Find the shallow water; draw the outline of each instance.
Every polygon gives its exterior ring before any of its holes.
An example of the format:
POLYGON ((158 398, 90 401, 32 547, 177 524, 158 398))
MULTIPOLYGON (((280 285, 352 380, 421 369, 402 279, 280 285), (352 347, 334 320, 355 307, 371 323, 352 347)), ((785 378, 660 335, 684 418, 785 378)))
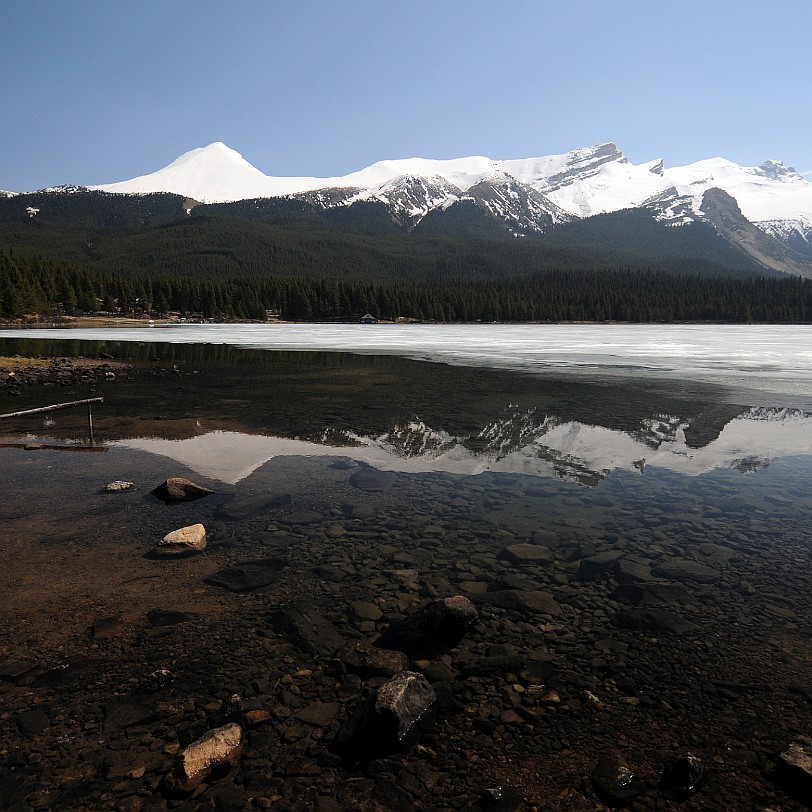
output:
MULTIPOLYGON (((617 753, 650 780, 646 803, 660 800, 655 778, 670 753, 689 749, 713 764, 714 778, 685 808, 750 808, 767 801, 792 810, 801 802, 773 775, 777 756, 796 732, 811 729, 812 418, 799 392, 756 383, 712 382, 707 376, 585 373, 456 366, 399 357, 106 339, 102 345, 81 341, 3 342, 0 354, 57 352, 132 359, 136 368, 96 387, 106 400, 94 413, 94 451, 81 412, 3 422, 4 501, 0 511, 6 555, 6 622, 0 641, 2 659, 45 662, 88 653, 87 628, 102 617, 121 616, 126 624, 118 637, 94 643, 95 656, 111 656, 85 694, 68 700, 59 688, 39 689, 38 702, 75 704, 73 718, 87 717, 86 748, 97 735, 92 709, 114 686, 126 697, 146 667, 165 666, 176 675, 161 701, 205 703, 237 692, 264 708, 336 701, 331 681, 302 676, 299 695, 250 688, 257 679, 325 668, 329 656, 304 652, 268 630, 271 610, 306 599, 347 639, 374 639, 392 622, 435 596, 467 595, 480 611, 480 623, 459 646, 431 663, 412 663, 457 695, 462 707, 426 735, 425 748, 363 775, 381 792, 380 774, 404 788, 419 808, 457 808, 475 800, 485 780, 516 787, 529 802, 568 809, 595 808, 587 777, 598 756, 617 753), (284 577, 258 592, 232 594, 202 581, 224 565, 286 554, 284 577), (209 546, 202 556, 169 563, 149 558, 164 533, 199 520, 209 531, 209 546), (170 475, 186 476, 215 490, 215 495, 168 508, 148 493, 170 475), (206 631, 180 624, 159 638, 144 620, 154 608, 193 613, 206 631), (429 802, 409 782, 428 768, 442 776, 429 802), (101 491, 113 479, 132 480, 136 490, 113 495, 101 491), (291 659, 258 659, 250 653, 270 643, 291 659), (55 447, 25 450, 33 441, 55 447)), ((305 804, 311 791, 294 778, 308 759, 324 770, 316 786, 345 806, 357 801, 347 775, 322 753, 320 739, 309 732, 305 749, 283 713, 253 749, 284 765, 261 775, 244 763, 242 785, 305 804)), ((28 389, 9 399, 15 410, 87 395, 79 387, 28 389)), ((173 740, 171 723, 136 732, 161 743, 173 740)), ((112 785, 101 780, 87 791, 102 797, 112 785)), ((327 741, 342 715, 319 729, 327 741)), ((7 699, 14 708, 32 700, 16 693, 7 699)), ((137 747, 135 733, 115 746, 137 747)))

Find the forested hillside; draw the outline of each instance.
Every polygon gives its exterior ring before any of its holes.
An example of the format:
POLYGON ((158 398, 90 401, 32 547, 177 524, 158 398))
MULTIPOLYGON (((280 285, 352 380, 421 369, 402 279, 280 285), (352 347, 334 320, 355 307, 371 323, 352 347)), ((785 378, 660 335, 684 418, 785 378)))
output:
POLYGON ((702 222, 679 228, 664 226, 641 210, 619 212, 562 225, 538 237, 513 237, 475 206, 461 205, 427 216, 412 233, 394 223, 382 203, 371 202, 324 211, 301 199, 273 199, 204 206, 171 194, 127 196, 78 189, 0 198, 0 317, 75 315, 85 313, 266 320, 269 313, 288 320, 355 320, 368 311, 378 318, 448 321, 533 321, 590 320, 675 321, 692 320, 802 322, 812 316, 812 283, 781 275, 765 276, 743 252, 716 238, 713 228, 702 222))
POLYGON ((239 319, 266 320, 269 311, 286 320, 333 320, 356 321, 367 311, 378 318, 444 321, 504 321, 615 320, 649 322, 695 321, 760 322, 812 322, 812 281, 799 279, 704 277, 627 269, 605 270, 561 270, 520 277, 461 279, 452 277, 437 281, 382 282, 269 275, 255 275, 223 279, 185 276, 159 277, 135 276, 2 252, 0 256, 0 317, 16 318, 35 313, 52 316, 102 312, 124 315, 177 316, 220 320, 239 319))

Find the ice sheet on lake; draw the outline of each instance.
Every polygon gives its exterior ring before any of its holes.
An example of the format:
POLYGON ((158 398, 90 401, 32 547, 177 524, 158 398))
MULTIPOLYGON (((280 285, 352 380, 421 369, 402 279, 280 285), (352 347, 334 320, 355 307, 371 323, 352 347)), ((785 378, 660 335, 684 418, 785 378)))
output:
POLYGON ((756 386, 759 379, 812 380, 812 325, 605 325, 585 324, 519 325, 485 324, 448 325, 258 324, 201 325, 183 324, 164 328, 142 329, 59 329, 0 331, 0 337, 152 342, 228 344, 261 349, 314 351, 323 350, 373 354, 388 354, 449 363, 530 371, 535 370, 584 368, 614 371, 626 370, 661 375, 683 374, 698 380, 745 376, 756 386))

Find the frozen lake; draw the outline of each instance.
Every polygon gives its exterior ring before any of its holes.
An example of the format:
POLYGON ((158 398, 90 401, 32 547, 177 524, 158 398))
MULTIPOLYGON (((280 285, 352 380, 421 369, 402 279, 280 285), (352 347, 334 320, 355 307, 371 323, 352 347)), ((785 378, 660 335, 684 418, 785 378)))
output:
POLYGON ((0 337, 150 342, 227 344, 267 350, 342 351, 373 355, 392 354, 414 359, 528 372, 565 371, 669 377, 677 374, 683 378, 801 396, 808 394, 812 380, 812 325, 606 325, 584 324, 550 325, 438 325, 258 324, 184 325, 150 329, 60 329, 0 331, 0 337))

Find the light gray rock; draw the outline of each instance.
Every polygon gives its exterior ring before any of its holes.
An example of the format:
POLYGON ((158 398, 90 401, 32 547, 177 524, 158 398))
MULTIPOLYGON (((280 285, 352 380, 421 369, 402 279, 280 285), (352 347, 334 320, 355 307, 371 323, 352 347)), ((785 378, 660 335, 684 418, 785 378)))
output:
POLYGON ((235 765, 239 758, 243 743, 243 732, 241 727, 234 722, 208 732, 188 746, 181 754, 181 762, 175 777, 177 788, 183 791, 191 791, 201 783, 215 768, 235 765))
POLYGON ((118 492, 135 489, 135 485, 133 482, 118 480, 110 483, 105 487, 105 492, 118 492))
POLYGON ((199 552, 206 548, 206 529, 200 522, 168 533, 159 543, 158 552, 163 555, 170 555, 191 552, 199 552))

